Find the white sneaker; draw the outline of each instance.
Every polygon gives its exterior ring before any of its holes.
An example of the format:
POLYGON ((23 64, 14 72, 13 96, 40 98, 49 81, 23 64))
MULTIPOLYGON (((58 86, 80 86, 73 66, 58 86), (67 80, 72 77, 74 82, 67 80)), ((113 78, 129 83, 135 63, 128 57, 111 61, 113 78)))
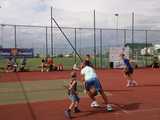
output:
POLYGON ((131 82, 137 85, 139 84, 134 80, 131 82))
POLYGON ((107 106, 106 111, 110 112, 114 110, 113 109, 111 105, 109 104, 107 104, 107 106))
POLYGON ((126 86, 127 87, 131 87, 131 83, 129 81, 126 86))
POLYGON ((132 86, 137 86, 138 84, 134 79, 132 82, 132 86))
POLYGON ((90 107, 95 108, 96 107, 100 107, 100 105, 95 101, 93 101, 90 106, 90 107))

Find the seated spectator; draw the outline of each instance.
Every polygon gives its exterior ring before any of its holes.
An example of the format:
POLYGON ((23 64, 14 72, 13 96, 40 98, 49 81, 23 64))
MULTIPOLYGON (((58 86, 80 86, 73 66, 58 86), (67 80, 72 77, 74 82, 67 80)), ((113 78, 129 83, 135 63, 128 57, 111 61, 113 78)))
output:
POLYGON ((48 65, 47 66, 47 61, 44 57, 41 62, 41 72, 47 71, 48 65))
POLYGON ((23 59, 21 61, 20 67, 20 71, 23 71, 21 72, 25 71, 26 62, 26 58, 24 56, 23 59))
POLYGON ((48 66, 47 71, 53 71, 53 59, 49 57, 47 60, 47 64, 48 66))
POLYGON ((7 61, 6 70, 6 72, 16 72, 17 68, 17 65, 14 59, 10 57, 7 61))
POLYGON ((57 70, 62 71, 64 70, 64 68, 63 64, 59 64, 57 67, 57 70))

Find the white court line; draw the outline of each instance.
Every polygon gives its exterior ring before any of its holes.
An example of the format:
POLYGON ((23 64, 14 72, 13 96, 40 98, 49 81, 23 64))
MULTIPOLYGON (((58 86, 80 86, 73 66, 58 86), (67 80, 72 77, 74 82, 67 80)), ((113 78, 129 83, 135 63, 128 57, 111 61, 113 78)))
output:
POLYGON ((122 112, 126 113, 127 114, 141 112, 149 112, 156 111, 160 110, 160 108, 156 108, 144 109, 134 110, 128 111, 121 108, 120 108, 122 112))

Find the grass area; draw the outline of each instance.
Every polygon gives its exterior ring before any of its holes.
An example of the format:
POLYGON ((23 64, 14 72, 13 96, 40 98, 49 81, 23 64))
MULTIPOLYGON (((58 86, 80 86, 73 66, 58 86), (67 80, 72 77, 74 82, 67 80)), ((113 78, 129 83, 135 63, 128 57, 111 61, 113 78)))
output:
MULTIPOLYGON (((66 58, 67 57, 60 58, 56 57, 58 58, 54 58, 54 63, 57 64, 62 64, 64 65, 64 69, 66 70, 71 69, 74 63, 75 63, 75 59, 74 57, 66 58)), ((28 57, 27 62, 26 68, 30 70, 30 71, 39 70, 41 69, 39 67, 41 63, 41 58, 29 58, 28 57)), ((152 62, 152 58, 148 56, 140 56, 137 58, 138 62, 138 66, 142 67, 140 66, 150 65, 152 62)), ((101 61, 100 57, 97 57, 96 62, 97 65, 95 65, 99 68, 109 68, 109 58, 105 57, 102 58, 102 63, 101 65, 101 61)), ((5 67, 6 61, 5 59, 0 58, 0 68, 4 68, 5 67)), ((80 59, 78 58, 77 57, 77 61, 78 65, 80 63, 80 59)), ((20 59, 17 59, 17 63, 19 64, 20 63, 20 59)), ((92 60, 93 65, 94 64, 94 60, 92 60)))

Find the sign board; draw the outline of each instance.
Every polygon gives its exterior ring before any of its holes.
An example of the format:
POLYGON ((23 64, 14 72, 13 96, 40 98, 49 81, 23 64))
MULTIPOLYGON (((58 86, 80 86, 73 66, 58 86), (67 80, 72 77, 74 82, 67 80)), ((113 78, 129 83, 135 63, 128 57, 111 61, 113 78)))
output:
POLYGON ((20 57, 26 57, 30 58, 34 56, 34 52, 32 48, 0 48, 0 56, 8 58, 13 56, 20 57))

